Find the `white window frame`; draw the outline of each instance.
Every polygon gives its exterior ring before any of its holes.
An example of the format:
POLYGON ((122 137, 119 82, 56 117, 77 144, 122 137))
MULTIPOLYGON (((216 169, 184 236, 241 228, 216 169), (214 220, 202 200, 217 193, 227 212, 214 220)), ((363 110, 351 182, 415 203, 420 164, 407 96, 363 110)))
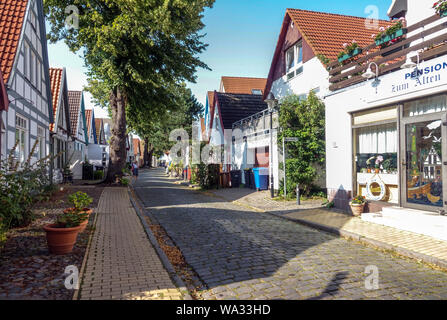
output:
POLYGON ((17 146, 15 152, 16 157, 19 162, 20 163, 24 163, 27 157, 28 135, 28 120, 20 115, 16 114, 15 122, 16 128, 15 133, 17 146), (17 144, 17 140, 19 141, 17 144), (18 135, 18 140, 17 138, 18 135), (22 148, 23 145, 23 150, 22 148))
POLYGON ((286 73, 285 78, 286 76, 286 81, 289 81, 297 76, 301 75, 302 74, 303 60, 303 44, 302 40, 300 40, 285 51, 285 59, 286 73), (293 51, 293 64, 289 69, 288 66, 288 54, 292 49, 293 51))
POLYGON ((45 150, 46 148, 45 130, 43 127, 39 126, 37 128, 37 138, 39 142, 38 143, 38 159, 42 159, 45 158, 46 154, 45 150))
POLYGON ((25 78, 29 80, 30 78, 30 49, 31 51, 30 46, 25 40, 24 43, 24 72, 25 78))

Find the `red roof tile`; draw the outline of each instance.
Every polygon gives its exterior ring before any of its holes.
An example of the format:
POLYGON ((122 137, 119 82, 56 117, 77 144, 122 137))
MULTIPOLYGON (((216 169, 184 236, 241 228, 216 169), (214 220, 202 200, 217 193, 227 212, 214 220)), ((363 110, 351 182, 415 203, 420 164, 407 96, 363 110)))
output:
POLYGON ((232 77, 222 76, 221 80, 225 93, 244 94, 253 94, 252 90, 261 90, 263 94, 267 80, 266 78, 261 78, 239 77, 232 77))
POLYGON ((90 137, 91 125, 91 120, 93 113, 92 114, 92 109, 86 109, 85 112, 86 117, 86 121, 87 131, 88 137, 90 137))
POLYGON ((100 143, 101 145, 102 141, 100 141, 101 137, 100 132, 101 134, 101 127, 102 123, 103 123, 101 118, 95 118, 95 122, 96 134, 98 141, 99 145, 100 143))
POLYGON ((366 18, 319 12, 309 11, 298 9, 287 9, 287 13, 301 32, 304 38, 314 51, 315 54, 322 54, 331 60, 335 60, 339 52, 343 50, 343 43, 350 43, 355 39, 361 48, 373 43, 372 34, 378 34, 378 28, 382 26, 385 27, 391 24, 390 21, 379 20, 377 29, 369 29, 366 18))
POLYGON ((205 137, 206 133, 205 120, 204 118, 200 118, 200 129, 202 140, 205 137))
MULTIPOLYGON (((59 100, 61 96, 62 82, 63 69, 61 68, 51 68, 49 69, 50 77, 50 82, 52 98, 52 102, 54 118, 54 122, 58 121, 57 120, 56 117, 57 109, 59 104, 59 100)), ((50 130, 54 132, 54 125, 52 122, 50 125, 50 130)))
POLYGON ((267 82, 264 97, 267 95, 271 87, 277 62, 280 57, 289 24, 291 20, 297 27, 305 41, 308 43, 316 56, 322 54, 332 61, 336 60, 338 53, 342 51, 344 43, 351 43, 354 39, 360 47, 369 46, 373 41, 372 35, 377 34, 379 28, 388 26, 392 22, 383 20, 379 20, 377 30, 367 28, 367 22, 366 18, 350 16, 321 12, 310 11, 298 9, 287 9, 276 47, 267 82))
POLYGON ((77 135, 77 127, 79 120, 79 110, 81 109, 81 105, 82 91, 68 91, 68 101, 69 107, 70 121, 72 133, 73 137, 77 135))
POLYGON ((209 106, 215 105, 214 104, 214 91, 208 91, 208 102, 209 106))
POLYGON ((12 69, 19 44, 19 40, 27 7, 28 0, 1 0, 0 5, 0 66, 3 76, 4 81, 6 84, 12 69))

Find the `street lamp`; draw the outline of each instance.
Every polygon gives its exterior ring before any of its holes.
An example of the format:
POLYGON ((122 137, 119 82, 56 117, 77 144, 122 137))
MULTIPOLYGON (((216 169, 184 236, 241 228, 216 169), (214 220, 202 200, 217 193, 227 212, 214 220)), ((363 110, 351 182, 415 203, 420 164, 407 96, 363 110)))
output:
POLYGON ((362 75, 363 78, 370 79, 373 77, 377 78, 378 76, 379 69, 378 65, 374 62, 371 62, 368 66, 368 67, 365 73, 363 74, 362 75), (373 63, 376 67, 376 71, 374 72, 372 71, 371 66, 373 63))
POLYGON ((417 66, 419 66, 420 62, 420 57, 418 52, 412 52, 408 54, 406 58, 406 62, 400 67, 403 69, 412 69, 416 67, 417 66), (414 62, 413 62, 411 58, 416 55, 417 57, 417 64, 414 62))
POLYGON ((265 101, 267 103, 268 107, 268 111, 270 114, 270 141, 269 154, 270 182, 270 188, 271 198, 275 197, 274 196, 274 188, 273 167, 273 132, 272 134, 273 126, 273 112, 277 105, 278 101, 275 97, 272 92, 269 92, 269 93, 265 101))

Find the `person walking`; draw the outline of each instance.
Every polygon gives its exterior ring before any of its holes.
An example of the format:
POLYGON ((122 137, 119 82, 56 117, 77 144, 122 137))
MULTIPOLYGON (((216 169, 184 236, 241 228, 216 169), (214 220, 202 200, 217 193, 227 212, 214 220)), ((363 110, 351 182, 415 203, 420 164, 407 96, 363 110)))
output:
POLYGON ((138 178, 138 166, 136 161, 135 160, 132 164, 132 172, 134 180, 134 182, 136 182, 138 178))

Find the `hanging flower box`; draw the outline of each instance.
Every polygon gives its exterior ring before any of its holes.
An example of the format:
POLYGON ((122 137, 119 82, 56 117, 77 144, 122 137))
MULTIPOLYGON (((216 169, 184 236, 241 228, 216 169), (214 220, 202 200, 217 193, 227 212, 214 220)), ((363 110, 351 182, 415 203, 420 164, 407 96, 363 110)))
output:
POLYGON ((349 59, 362 53, 362 49, 361 48, 357 48, 349 54, 346 54, 338 58, 338 61, 341 62, 342 62, 349 59))
POLYGON ((447 0, 440 0, 436 2, 435 2, 433 6, 434 10, 435 8, 436 13, 440 15, 440 17, 446 17, 447 15, 447 0))
POLYGON ((380 38, 381 39, 376 39, 375 42, 377 46, 382 45, 400 37, 407 33, 407 29, 405 28, 401 28, 403 29, 400 29, 390 35, 386 35, 380 38))

